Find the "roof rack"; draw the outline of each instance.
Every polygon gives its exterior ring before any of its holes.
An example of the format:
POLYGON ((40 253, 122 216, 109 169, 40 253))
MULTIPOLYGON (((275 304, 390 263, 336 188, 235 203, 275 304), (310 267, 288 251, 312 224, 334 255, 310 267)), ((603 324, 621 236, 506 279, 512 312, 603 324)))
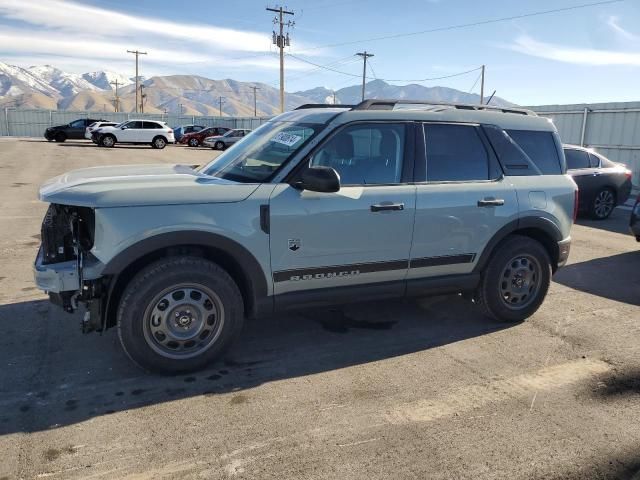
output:
POLYGON ((466 110, 474 110, 481 111, 486 110, 525 115, 531 115, 536 116, 535 112, 525 109, 480 105, 419 100, 386 100, 373 99, 369 100, 365 100, 352 108, 352 110, 394 110, 397 105, 425 105, 439 107, 446 109, 452 108, 466 110))
POLYGON ((353 109, 357 106, 355 105, 332 104, 304 104, 295 108, 294 110, 312 109, 319 108, 338 108, 353 109))

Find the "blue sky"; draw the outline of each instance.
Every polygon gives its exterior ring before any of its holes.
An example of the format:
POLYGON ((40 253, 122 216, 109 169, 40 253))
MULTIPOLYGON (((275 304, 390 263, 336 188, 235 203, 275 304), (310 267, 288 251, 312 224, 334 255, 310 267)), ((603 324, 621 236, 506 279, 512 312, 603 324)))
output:
MULTIPOLYGON (((287 92, 322 86, 335 89, 358 83, 362 62, 353 54, 364 49, 373 53, 369 77, 405 80, 444 76, 487 65, 486 90, 521 105, 640 100, 640 0, 632 0, 485 25, 379 40, 372 38, 507 17, 582 4, 591 0, 486 0, 384 0, 289 0, 285 5, 294 12, 295 27, 290 29, 291 45, 287 52, 295 56, 286 58, 287 92), (305 60, 353 75, 347 75, 313 67, 305 60)), ((278 61, 275 48, 270 45, 273 15, 265 10, 265 1, 185 2, 158 0, 85 0, 81 3, 67 0, 0 0, 0 61, 21 66, 50 64, 75 73, 106 69, 133 76, 133 57, 124 50, 140 48, 150 53, 141 59, 141 74, 147 77, 158 74, 197 74, 216 79, 227 78, 278 85, 278 61)), ((428 86, 445 86, 478 93, 477 71, 456 77, 419 83, 428 86)))

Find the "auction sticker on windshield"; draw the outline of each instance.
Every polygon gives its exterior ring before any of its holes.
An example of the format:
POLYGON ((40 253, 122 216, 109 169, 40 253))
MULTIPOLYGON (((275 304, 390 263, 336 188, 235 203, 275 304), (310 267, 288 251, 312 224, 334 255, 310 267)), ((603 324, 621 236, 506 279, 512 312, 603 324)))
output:
POLYGON ((297 143, 302 137, 297 135, 291 134, 285 132, 281 132, 274 136, 271 141, 291 147, 297 143))

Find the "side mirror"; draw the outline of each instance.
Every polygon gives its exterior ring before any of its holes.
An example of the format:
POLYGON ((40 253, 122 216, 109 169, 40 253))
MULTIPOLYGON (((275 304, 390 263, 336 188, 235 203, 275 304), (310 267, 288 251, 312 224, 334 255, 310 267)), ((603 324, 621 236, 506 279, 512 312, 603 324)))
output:
POLYGON ((301 189, 318 192, 329 193, 338 192, 340 189, 340 179, 339 175, 335 169, 329 167, 319 166, 307 168, 302 174, 299 181, 293 186, 301 189))
POLYGON ((128 128, 127 126, 123 126, 122 125, 121 130, 124 130, 128 128))

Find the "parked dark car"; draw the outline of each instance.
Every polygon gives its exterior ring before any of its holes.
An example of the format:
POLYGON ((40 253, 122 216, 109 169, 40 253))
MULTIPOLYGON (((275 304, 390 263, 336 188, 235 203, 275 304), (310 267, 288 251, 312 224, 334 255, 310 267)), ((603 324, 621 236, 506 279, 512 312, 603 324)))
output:
POLYGON ((572 176, 579 188, 579 212, 587 214, 593 218, 600 220, 608 218, 616 206, 625 203, 631 192, 632 185, 631 180, 632 172, 623 164, 613 162, 592 149, 571 145, 563 145, 567 166, 568 174, 572 176))
POLYGON ((188 133, 183 135, 179 141, 179 143, 183 144, 187 144, 192 147, 196 147, 200 146, 204 139, 211 136, 220 136, 225 134, 231 128, 223 127, 209 127, 204 129, 197 132, 188 133))
POLYGON ((207 127, 200 125, 183 125, 181 126, 173 127, 174 134, 176 143, 179 142, 183 135, 194 132, 197 132, 207 127))
POLYGON ((49 141, 63 142, 69 139, 84 139, 85 129, 94 122, 105 121, 100 119, 93 119, 83 118, 70 122, 69 124, 50 127, 45 130, 44 137, 49 141))
POLYGON ((640 242, 640 194, 639 194, 633 207, 630 219, 630 228, 631 232, 635 237, 638 242, 640 242))

